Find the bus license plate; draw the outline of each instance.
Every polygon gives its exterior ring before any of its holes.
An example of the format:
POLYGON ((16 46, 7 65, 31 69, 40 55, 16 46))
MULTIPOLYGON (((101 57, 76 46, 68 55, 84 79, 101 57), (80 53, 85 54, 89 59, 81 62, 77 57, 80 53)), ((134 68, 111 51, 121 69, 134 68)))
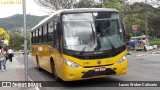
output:
POLYGON ((105 71, 105 68, 103 67, 97 67, 99 68, 95 68, 95 72, 98 72, 105 71))

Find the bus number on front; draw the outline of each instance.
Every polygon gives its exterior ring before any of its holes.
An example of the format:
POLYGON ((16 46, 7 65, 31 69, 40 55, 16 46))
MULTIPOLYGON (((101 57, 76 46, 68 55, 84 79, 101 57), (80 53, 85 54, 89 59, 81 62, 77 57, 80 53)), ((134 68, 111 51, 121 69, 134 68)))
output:
POLYGON ((89 62, 83 62, 84 65, 89 64, 89 62))

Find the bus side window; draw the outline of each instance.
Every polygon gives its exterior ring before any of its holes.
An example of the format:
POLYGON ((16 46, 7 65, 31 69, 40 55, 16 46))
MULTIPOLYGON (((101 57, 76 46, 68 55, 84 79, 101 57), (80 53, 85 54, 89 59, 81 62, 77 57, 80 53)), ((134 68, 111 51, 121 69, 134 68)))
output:
POLYGON ((53 34, 54 30, 53 27, 54 29, 53 21, 51 21, 50 23, 49 21, 48 28, 48 40, 49 42, 53 42, 53 34))
POLYGON ((39 43, 42 43, 42 28, 39 28, 39 43))
POLYGON ((57 27, 58 17, 56 16, 54 17, 53 28, 54 31, 53 36, 53 41, 54 45, 58 50, 58 46, 57 43, 58 45, 58 40, 57 27))
POLYGON ((47 23, 47 27, 46 36, 47 42, 49 42, 48 35, 49 23, 47 23))
POLYGON ((56 24, 57 24, 55 20, 53 24, 54 28, 53 26, 54 33, 53 34, 53 40, 55 46, 57 44, 55 43, 57 39, 57 33, 56 24))
POLYGON ((32 34, 32 38, 33 42, 31 43, 35 43, 35 31, 33 31, 32 34))
MULTIPOLYGON (((56 28, 54 35, 55 40, 54 41, 55 46, 58 50, 59 51, 60 51, 59 44, 59 37, 57 31, 57 30, 56 28)), ((55 24, 55 26, 56 26, 56 25, 55 24)))
POLYGON ((38 43, 38 30, 35 30, 35 43, 38 43))
POLYGON ((33 43, 33 32, 31 32, 31 43, 33 43))
POLYGON ((56 48, 58 49, 61 54, 62 50, 62 36, 61 38, 62 35, 60 22, 59 21, 56 25, 56 37, 54 37, 58 39, 55 39, 56 48))
POLYGON ((44 39, 43 34, 44 34, 43 32, 44 30, 43 29, 44 25, 43 27, 42 25, 41 30, 42 36, 41 34, 42 37, 41 38, 43 43, 43 37, 44 39))
POLYGON ((47 34, 47 25, 46 23, 43 27, 43 42, 48 42, 47 37, 48 39, 47 34))
POLYGON ((38 27, 37 31, 38 37, 38 43, 40 43, 40 41, 39 36, 40 38, 39 31, 40 31, 38 27))

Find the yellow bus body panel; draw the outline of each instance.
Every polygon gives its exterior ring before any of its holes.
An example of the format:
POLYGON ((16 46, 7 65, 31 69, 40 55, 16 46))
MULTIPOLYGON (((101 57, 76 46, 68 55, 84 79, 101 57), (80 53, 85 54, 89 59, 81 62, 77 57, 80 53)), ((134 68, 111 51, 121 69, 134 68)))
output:
POLYGON ((51 60, 53 59, 57 73, 57 76, 62 79, 62 80, 67 81, 81 80, 94 78, 107 77, 107 75, 94 76, 86 78, 82 78, 82 77, 84 74, 86 72, 90 70, 93 71, 96 69, 94 68, 101 67, 111 69, 115 69, 116 74, 112 74, 115 75, 122 75, 127 73, 127 58, 121 63, 119 64, 117 61, 124 56, 125 56, 127 51, 126 50, 121 53, 118 55, 114 57, 101 59, 96 59, 84 60, 72 57, 64 54, 60 54, 57 50, 50 45, 46 45, 48 44, 44 45, 32 45, 32 58, 36 65, 37 63, 36 55, 38 58, 39 64, 41 68, 51 73, 52 73, 51 64, 51 60), (73 68, 64 63, 64 60, 69 60, 76 63, 80 65, 78 68, 73 68), (101 61, 101 63, 99 64, 96 62, 101 61))

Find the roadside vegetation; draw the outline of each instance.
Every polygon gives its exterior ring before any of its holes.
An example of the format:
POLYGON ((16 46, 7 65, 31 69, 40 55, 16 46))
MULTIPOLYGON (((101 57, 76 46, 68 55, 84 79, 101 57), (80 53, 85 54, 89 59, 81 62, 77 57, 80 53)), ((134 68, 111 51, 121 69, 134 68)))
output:
POLYGON ((156 45, 160 46, 160 39, 150 39, 149 42, 150 45, 156 45))

